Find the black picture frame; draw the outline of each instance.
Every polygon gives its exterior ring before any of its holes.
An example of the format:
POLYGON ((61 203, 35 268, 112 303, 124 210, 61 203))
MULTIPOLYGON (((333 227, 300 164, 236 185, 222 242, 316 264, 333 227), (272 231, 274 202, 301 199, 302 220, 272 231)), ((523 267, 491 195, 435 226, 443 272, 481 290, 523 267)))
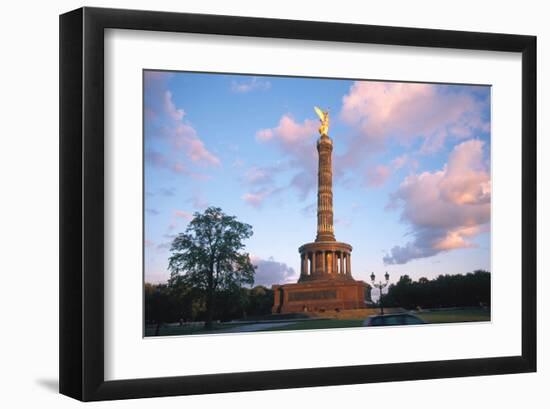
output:
POLYGON ((211 15, 93 8, 82 8, 60 15, 60 347, 60 392, 76 399, 88 401, 319 386, 532 372, 536 371, 536 57, 536 37, 532 36, 303 21, 211 15), (521 340, 522 344, 521 355, 468 359, 317 368, 106 381, 104 377, 104 79, 104 30, 108 28, 325 41, 511 52, 522 53, 522 205, 521 340))

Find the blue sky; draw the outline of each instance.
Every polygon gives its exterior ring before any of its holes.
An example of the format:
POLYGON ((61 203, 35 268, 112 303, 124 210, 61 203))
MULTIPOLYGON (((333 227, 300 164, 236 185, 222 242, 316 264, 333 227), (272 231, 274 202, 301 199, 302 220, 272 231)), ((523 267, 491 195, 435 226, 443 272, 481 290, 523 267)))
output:
POLYGON ((393 282, 404 274, 418 278, 490 268, 490 87, 453 85, 171 72, 144 71, 144 135, 145 281, 164 282, 169 276, 167 269, 170 242, 177 233, 183 231, 194 212, 215 206, 253 226, 254 236, 245 243, 257 269, 257 284, 268 285, 295 281, 299 274, 298 246, 314 240, 316 231, 316 190, 318 119, 313 110, 314 105, 330 110, 330 136, 334 142, 334 209, 336 239, 353 245, 352 272, 355 278, 368 281, 371 272, 380 275, 388 271, 393 282))

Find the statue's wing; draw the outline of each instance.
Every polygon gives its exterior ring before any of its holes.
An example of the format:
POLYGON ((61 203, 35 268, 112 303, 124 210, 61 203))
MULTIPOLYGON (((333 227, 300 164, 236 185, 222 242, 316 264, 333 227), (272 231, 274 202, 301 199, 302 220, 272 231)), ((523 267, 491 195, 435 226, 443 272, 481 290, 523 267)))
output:
POLYGON ((323 121, 325 117, 324 113, 321 109, 316 106, 315 105, 314 109, 317 114, 322 121, 323 121))

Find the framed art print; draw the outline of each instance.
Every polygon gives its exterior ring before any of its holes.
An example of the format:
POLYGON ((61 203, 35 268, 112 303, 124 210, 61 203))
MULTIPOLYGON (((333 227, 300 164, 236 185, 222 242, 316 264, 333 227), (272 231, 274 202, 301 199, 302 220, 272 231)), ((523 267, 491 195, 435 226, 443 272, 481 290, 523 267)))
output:
POLYGON ((536 371, 536 37, 527 36, 160 12, 83 8, 60 16, 60 147, 61 151, 60 392, 83 401, 529 372, 536 371))

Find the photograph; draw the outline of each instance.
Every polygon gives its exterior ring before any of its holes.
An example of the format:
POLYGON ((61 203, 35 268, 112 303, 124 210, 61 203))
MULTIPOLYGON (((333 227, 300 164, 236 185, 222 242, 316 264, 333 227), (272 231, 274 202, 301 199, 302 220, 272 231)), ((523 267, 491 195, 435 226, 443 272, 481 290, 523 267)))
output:
POLYGON ((4 2, 2 85, 3 140, 0 163, 2 179, 2 298, 1 408, 112 409, 173 408, 228 409, 338 409, 343 405, 415 409, 550 408, 550 353, 543 353, 550 337, 549 268, 550 219, 543 210, 549 208, 550 142, 550 95, 550 72, 550 23, 543 1, 448 3, 435 0, 380 2, 221 1, 71 0, 4 2))
POLYGON ((436 324, 491 323, 491 85, 417 82, 360 78, 326 78, 215 72, 170 71, 151 68, 143 70, 143 337, 255 333, 270 331, 337 330, 341 329, 436 324))

